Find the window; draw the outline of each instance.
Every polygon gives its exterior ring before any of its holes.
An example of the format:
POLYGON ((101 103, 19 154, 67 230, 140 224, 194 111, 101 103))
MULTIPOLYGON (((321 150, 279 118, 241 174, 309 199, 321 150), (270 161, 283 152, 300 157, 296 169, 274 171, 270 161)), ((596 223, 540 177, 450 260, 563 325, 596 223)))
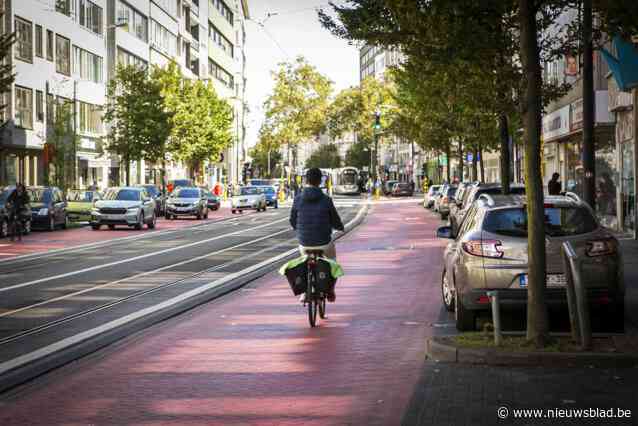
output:
POLYGON ((71 72, 70 65, 70 58, 71 60, 70 51, 70 40, 56 33, 56 72, 69 76, 71 72))
POLYGON ((226 37, 222 35, 220 31, 209 22, 209 37, 214 43, 231 57, 234 57, 234 49, 233 45, 226 37))
POLYGON ((35 28, 35 56, 42 58, 43 56, 43 29, 41 25, 36 25, 35 28))
POLYGON ((32 89, 24 88, 19 86, 15 86, 15 124, 18 126, 29 129, 33 129, 33 93, 32 89))
MULTIPOLYGON (((544 211, 545 221, 545 231, 548 236, 553 237, 561 237, 577 235, 593 232, 597 227, 594 217, 587 209, 579 207, 563 207, 559 208, 551 207, 546 207, 544 211)), ((504 235, 527 238, 527 211, 523 208, 508 209, 496 210, 489 213, 483 224, 483 229, 488 232, 504 235)))
POLYGON ((145 67, 147 66, 147 62, 137 56, 132 54, 125 50, 118 47, 117 56, 117 64, 125 66, 132 65, 138 66, 145 67))
POLYGON ((151 21, 151 44, 156 48, 170 56, 176 56, 177 52, 177 37, 174 35, 164 27, 155 21, 151 21))
POLYGON ((46 117, 47 123, 52 124, 54 120, 54 115, 55 117, 54 110, 55 106, 54 102, 54 98, 52 94, 47 93, 46 98, 46 117))
POLYGON ((15 21, 16 41, 16 49, 15 58, 32 63, 33 62, 32 27, 31 22, 16 17, 15 21))
POLYGON ((72 15, 71 14, 71 0, 56 0, 55 3, 55 10, 68 16, 72 15))
POLYGON ((175 0, 152 0, 165 11, 170 15, 173 16, 177 14, 177 1, 175 0))
POLYGON ((37 92, 36 90, 36 121, 39 122, 43 122, 44 118, 44 101, 43 92, 38 90, 37 92))
POLYGON ((209 59, 209 74, 218 80, 231 89, 234 88, 234 80, 233 76, 219 65, 213 61, 209 59))
POLYGON ((123 1, 118 2, 117 17, 118 21, 127 23, 126 30, 144 42, 148 42, 148 21, 147 17, 143 15, 123 1))
POLYGON ((77 13, 79 23, 86 28, 95 33, 101 35, 103 34, 103 9, 89 0, 78 0, 78 7, 79 9, 77 13))
POLYGON ((213 7, 217 9, 220 14, 232 25, 233 25, 234 17, 232 12, 230 8, 221 0, 210 0, 213 7))
POLYGON ((51 30, 47 30, 46 35, 46 50, 47 60, 52 61, 54 60, 54 46, 53 39, 54 41, 53 33, 51 30))
POLYGON ((102 130, 102 108, 99 106, 83 102, 79 102, 79 128, 82 133, 101 134, 102 130))
POLYGON ((73 46, 74 51, 73 72, 75 75, 79 75, 81 79, 89 80, 98 83, 103 83, 103 58, 76 46, 73 46))

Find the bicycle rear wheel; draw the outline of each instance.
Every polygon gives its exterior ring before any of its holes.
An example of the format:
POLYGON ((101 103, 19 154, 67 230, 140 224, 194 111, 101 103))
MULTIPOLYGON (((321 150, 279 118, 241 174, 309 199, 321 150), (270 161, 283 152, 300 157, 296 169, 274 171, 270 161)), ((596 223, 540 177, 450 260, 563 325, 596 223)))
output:
POLYGON ((315 327, 316 325, 317 310, 318 303, 317 305, 317 301, 313 296, 308 302, 308 315, 309 323, 311 327, 315 327))

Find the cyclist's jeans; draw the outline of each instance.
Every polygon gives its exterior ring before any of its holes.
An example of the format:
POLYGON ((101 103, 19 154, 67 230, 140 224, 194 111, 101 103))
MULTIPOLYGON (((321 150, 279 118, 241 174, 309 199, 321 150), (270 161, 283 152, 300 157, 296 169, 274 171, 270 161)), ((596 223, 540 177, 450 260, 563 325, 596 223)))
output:
POLYGON ((334 242, 328 244, 323 246, 319 246, 307 247, 299 246, 300 254, 305 255, 308 250, 312 251, 313 250, 323 250, 324 256, 331 259, 336 260, 336 248, 334 242))

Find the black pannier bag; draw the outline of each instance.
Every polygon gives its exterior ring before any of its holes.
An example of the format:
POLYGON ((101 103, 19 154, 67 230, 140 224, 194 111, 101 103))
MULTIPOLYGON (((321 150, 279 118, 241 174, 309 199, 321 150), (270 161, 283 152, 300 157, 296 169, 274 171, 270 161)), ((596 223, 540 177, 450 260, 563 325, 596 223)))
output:
MULTIPOLYGON (((285 273, 286 276, 291 289, 296 296, 306 292, 308 275, 307 262, 304 262, 294 267, 287 269, 285 273)), ((337 280, 331 276, 331 265, 326 261, 319 259, 315 268, 315 274, 317 282, 315 283, 315 287, 318 291, 325 292, 331 291, 334 287, 337 280)))

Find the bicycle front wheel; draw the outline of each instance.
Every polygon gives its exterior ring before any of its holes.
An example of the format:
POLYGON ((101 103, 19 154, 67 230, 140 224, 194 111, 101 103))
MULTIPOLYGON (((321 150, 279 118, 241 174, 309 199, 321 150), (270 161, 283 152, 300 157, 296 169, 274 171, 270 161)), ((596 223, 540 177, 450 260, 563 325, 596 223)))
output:
POLYGON ((308 308, 308 315, 309 323, 311 327, 315 327, 316 325, 317 309, 318 305, 317 300, 313 297, 309 300, 307 304, 308 308))

